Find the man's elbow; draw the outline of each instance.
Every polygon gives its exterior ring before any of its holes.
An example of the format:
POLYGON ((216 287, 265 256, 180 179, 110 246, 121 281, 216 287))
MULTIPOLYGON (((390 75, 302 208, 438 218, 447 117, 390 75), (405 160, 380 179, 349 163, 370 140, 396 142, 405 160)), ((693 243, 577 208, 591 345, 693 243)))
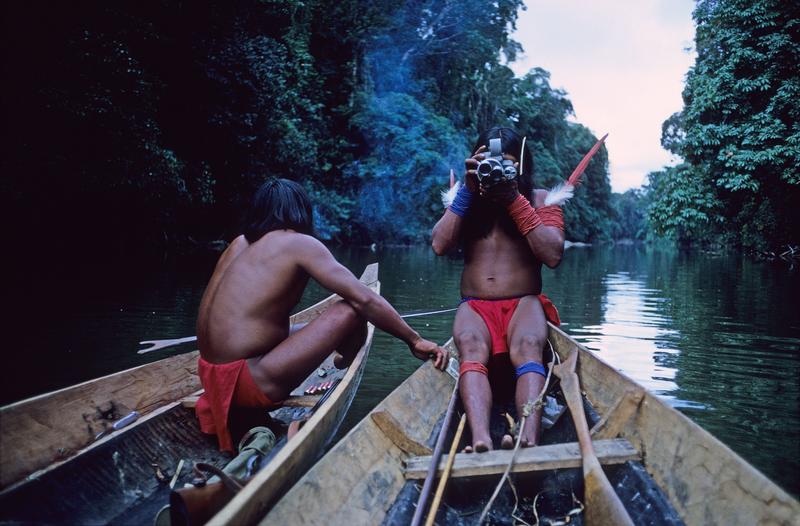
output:
POLYGON ((376 295, 368 290, 363 293, 347 299, 348 302, 359 315, 364 316, 365 313, 369 311, 376 302, 376 295))
POLYGON ((450 248, 449 244, 440 239, 434 236, 431 243, 432 248, 434 252, 437 256, 441 256, 446 255, 450 248))
POLYGON ((563 253, 563 245, 559 250, 555 250, 549 253, 543 262, 547 267, 553 269, 557 267, 560 263, 562 259, 563 253))

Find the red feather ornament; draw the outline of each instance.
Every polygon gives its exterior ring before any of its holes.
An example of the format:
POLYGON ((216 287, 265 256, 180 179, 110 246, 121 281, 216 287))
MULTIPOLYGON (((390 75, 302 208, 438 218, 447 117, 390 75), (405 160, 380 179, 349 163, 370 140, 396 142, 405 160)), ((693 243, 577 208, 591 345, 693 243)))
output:
POLYGON ((608 133, 596 142, 596 143, 583 158, 571 174, 567 181, 558 185, 549 191, 545 201, 545 206, 554 205, 560 206, 573 196, 574 188, 580 184, 580 179, 585 170, 592 158, 601 147, 608 135, 608 133))

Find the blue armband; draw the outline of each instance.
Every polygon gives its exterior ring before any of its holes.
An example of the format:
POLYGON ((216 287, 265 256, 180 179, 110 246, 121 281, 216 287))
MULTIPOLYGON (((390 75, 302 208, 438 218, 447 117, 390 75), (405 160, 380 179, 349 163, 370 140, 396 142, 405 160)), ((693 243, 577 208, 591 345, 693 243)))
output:
POLYGON ((535 373, 540 375, 546 378, 546 371, 545 367, 541 364, 533 361, 530 361, 516 368, 516 377, 518 378, 524 374, 529 373, 535 373))
POLYGON ((451 212, 463 218, 466 214, 469 207, 473 199, 474 195, 464 184, 459 190, 455 198, 449 208, 451 212))

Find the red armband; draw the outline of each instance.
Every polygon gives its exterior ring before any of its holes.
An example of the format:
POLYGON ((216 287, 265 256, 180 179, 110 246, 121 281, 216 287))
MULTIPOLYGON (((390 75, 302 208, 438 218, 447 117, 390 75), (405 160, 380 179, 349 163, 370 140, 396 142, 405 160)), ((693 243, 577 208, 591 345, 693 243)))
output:
POLYGON ((507 207, 509 214, 514 221, 518 229, 523 236, 526 236, 530 231, 543 224, 537 210, 533 208, 528 200, 522 195, 518 195, 516 199, 507 207))
POLYGON ((538 208, 537 212, 542 221, 542 224, 546 226, 553 226, 559 228, 563 233, 564 229, 563 209, 556 205, 549 205, 538 208))

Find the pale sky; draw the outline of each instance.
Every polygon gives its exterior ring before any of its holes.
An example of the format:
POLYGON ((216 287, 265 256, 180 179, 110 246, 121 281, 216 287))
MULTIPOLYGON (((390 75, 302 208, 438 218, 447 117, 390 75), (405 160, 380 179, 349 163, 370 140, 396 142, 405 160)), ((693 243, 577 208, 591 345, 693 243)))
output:
POLYGON ((621 192, 645 183, 646 174, 679 161, 660 147, 661 123, 682 107, 681 94, 686 73, 694 61, 693 43, 694 29, 691 13, 694 7, 694 0, 526 0, 527 10, 521 11, 513 38, 522 44, 525 53, 509 66, 519 77, 538 65, 551 73, 551 87, 564 89, 573 104, 577 120, 598 136, 608 132, 607 146, 609 155, 612 191, 621 192))

